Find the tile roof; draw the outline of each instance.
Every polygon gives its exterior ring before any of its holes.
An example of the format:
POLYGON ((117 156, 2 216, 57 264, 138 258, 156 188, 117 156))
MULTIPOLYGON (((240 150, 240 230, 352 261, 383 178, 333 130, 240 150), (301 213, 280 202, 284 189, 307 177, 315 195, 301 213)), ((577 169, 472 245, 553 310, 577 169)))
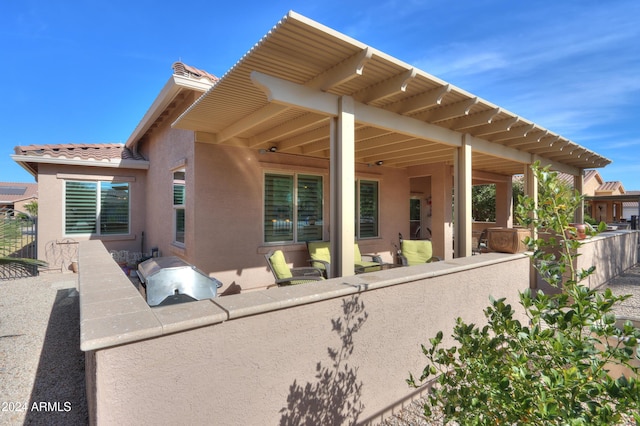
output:
POLYGON ((38 187, 37 183, 2 182, 0 183, 0 203, 10 203, 38 196, 37 195, 38 187))
MULTIPOLYGON (((628 208, 633 208, 637 209, 639 207, 639 203, 638 202, 626 201, 624 202, 623 203, 623 207, 628 208)), ((631 190, 633 191, 626 191, 625 195, 639 195, 640 197, 640 191, 635 191, 631 190)))
POLYGON ((198 80, 204 78, 209 80, 215 84, 219 79, 219 78, 203 70, 201 70, 183 63, 184 62, 176 62, 171 66, 174 70, 174 74, 180 75, 198 80))
POLYGON ((602 184, 596 189, 596 193, 601 192, 613 192, 619 190, 621 194, 624 194, 625 192, 621 182, 619 181, 609 181, 602 184))
POLYGON ((102 144, 55 144, 39 145, 15 146, 15 154, 26 156, 34 156, 46 158, 57 158, 100 161, 119 159, 126 160, 145 160, 141 155, 133 152, 123 144, 119 143, 104 143, 102 144))

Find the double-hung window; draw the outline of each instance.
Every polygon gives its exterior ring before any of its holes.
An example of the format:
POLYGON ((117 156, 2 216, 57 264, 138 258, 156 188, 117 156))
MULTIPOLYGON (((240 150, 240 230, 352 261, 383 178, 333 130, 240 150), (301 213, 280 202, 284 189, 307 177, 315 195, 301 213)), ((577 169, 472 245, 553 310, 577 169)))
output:
POLYGON ((185 178, 186 173, 184 169, 173 171, 173 242, 183 246, 185 242, 185 178))
POLYGON ((365 180, 358 180, 356 184, 356 210, 357 214, 356 225, 356 239, 379 237, 379 185, 377 181, 365 180))
POLYGON ((302 174, 286 174, 266 173, 265 177, 264 194, 264 243, 289 243, 322 240, 323 236, 323 181, 322 176, 302 174))
POLYGON ((128 182, 102 181, 97 182, 91 181, 65 181, 65 234, 124 235, 129 233, 130 209, 130 188, 128 182))

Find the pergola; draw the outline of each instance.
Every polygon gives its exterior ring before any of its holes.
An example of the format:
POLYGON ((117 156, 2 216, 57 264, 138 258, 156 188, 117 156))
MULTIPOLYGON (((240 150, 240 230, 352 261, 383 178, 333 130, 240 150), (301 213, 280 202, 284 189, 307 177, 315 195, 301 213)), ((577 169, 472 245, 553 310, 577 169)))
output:
POLYGON ((581 186, 582 170, 606 166, 610 160, 538 125, 384 53, 296 13, 290 12, 209 90, 174 122, 173 127, 195 131, 196 142, 231 145, 260 150, 274 149, 281 153, 330 159, 331 224, 330 235, 335 261, 342 276, 350 273, 341 265, 353 265, 354 217, 354 195, 355 163, 376 164, 410 170, 446 165, 453 168, 456 256, 471 256, 471 189, 473 172, 507 176, 526 173, 528 193, 535 193, 536 185, 527 167, 537 160, 553 169, 577 176, 577 188, 581 186))

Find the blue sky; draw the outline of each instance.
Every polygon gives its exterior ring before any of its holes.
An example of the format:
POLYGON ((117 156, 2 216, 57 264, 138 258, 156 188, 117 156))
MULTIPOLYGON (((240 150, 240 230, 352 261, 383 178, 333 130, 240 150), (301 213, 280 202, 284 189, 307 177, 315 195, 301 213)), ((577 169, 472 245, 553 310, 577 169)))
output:
POLYGON ((153 0, 105 1, 0 0, 0 94, 0 181, 33 181, 32 177, 9 158, 15 145, 73 143, 125 142, 172 73, 171 65, 178 60, 221 76, 291 9, 385 52, 610 158, 614 163, 599 171, 605 180, 621 180, 626 190, 640 190, 640 4, 637 0, 571 0, 522 2, 490 0, 379 1, 319 1, 219 2, 192 0, 184 3, 153 0))

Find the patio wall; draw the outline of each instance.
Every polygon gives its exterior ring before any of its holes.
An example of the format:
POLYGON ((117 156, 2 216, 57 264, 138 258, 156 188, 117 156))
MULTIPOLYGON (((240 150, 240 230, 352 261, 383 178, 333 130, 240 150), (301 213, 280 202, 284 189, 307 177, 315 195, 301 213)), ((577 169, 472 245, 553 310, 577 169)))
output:
MULTIPOLYGON (((529 286, 529 259, 522 254, 492 253, 407 268, 400 268, 291 287, 276 288, 172 306, 149 308, 134 286, 113 263, 100 242, 90 241, 80 246, 81 346, 87 354, 87 385, 91 419, 94 424, 283 424, 310 424, 375 423, 418 395, 404 383, 410 371, 419 376, 425 363, 419 346, 442 329, 447 337, 458 315, 468 322, 483 323, 489 296, 506 298, 517 308, 517 293, 529 286)), ((606 274, 614 274, 635 262, 635 244, 637 233, 608 233, 586 245, 583 260, 606 257, 606 274)), ((598 281, 606 280, 608 275, 596 275, 598 281)))
MULTIPOLYGON (((592 266, 596 267, 595 272, 582 283, 593 289, 603 285, 633 266, 638 262, 638 240, 640 233, 637 231, 624 230, 620 231, 608 231, 584 240, 579 252, 576 262, 576 270, 587 269, 592 266)), ((557 289, 551 288, 537 275, 536 287, 547 293, 557 292, 557 289)))
POLYGON ((583 269, 587 269, 593 265, 596 265, 596 270, 588 279, 584 284, 589 285, 590 288, 596 288, 605 284, 612 279, 636 264, 638 260, 638 237, 640 234, 636 231, 608 231, 586 240, 580 250, 581 256, 578 257, 577 264, 578 270, 583 269))
POLYGON ((240 424, 248 425, 301 424, 305 419, 314 424, 369 423, 376 421, 415 396, 415 392, 404 383, 410 372, 420 375, 425 362, 419 346, 440 330, 450 332, 458 315, 467 321, 481 323, 490 295, 516 300, 517 292, 528 286, 528 259, 522 254, 490 254, 406 268, 400 268, 291 287, 278 288, 159 308, 149 308, 134 287, 111 260, 100 242, 82 243, 80 250, 81 348, 87 352, 87 386, 92 423, 97 424, 240 424))

